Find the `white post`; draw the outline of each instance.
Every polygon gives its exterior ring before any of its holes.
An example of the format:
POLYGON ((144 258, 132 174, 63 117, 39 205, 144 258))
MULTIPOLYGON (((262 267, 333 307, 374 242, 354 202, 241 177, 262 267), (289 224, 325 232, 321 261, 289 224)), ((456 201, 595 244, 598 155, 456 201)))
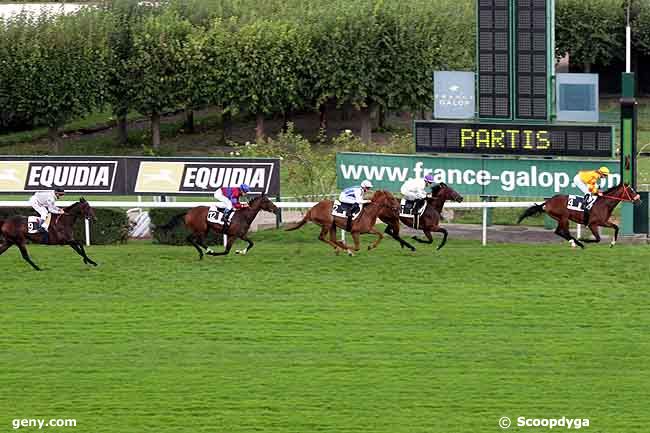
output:
POLYGON ((84 219, 85 231, 85 242, 86 246, 90 246, 90 223, 88 219, 84 219))
POLYGON ((227 235, 225 234, 223 234, 223 244, 224 248, 226 247, 227 243, 227 235))
POLYGON ((626 28, 626 72, 629 73, 631 72, 631 28, 628 22, 628 26, 626 28))
POLYGON ((488 211, 487 207, 483 207, 482 220, 482 244, 484 247, 487 243, 487 219, 488 211))
POLYGON ((344 229, 341 229, 341 242, 345 243, 345 236, 346 238, 345 233, 346 233, 344 229))
POLYGON ((576 238, 579 239, 581 238, 581 229, 582 225, 581 224, 577 224, 577 234, 576 238))

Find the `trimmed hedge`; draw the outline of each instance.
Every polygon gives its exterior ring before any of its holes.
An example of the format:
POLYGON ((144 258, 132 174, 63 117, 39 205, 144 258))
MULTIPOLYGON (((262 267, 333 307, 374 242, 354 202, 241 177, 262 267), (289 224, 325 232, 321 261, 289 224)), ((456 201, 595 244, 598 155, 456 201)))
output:
MULTIPOLYGON (((125 242, 128 236, 128 218, 124 211, 100 208, 95 210, 97 221, 91 224, 91 241, 93 245, 104 244, 109 244, 119 242, 125 242)), ((37 214, 30 208, 0 208, 0 219, 11 217, 17 215, 23 215, 25 216, 37 214)), ((79 219, 75 226, 75 238, 81 240, 85 240, 85 233, 83 219, 79 219)))

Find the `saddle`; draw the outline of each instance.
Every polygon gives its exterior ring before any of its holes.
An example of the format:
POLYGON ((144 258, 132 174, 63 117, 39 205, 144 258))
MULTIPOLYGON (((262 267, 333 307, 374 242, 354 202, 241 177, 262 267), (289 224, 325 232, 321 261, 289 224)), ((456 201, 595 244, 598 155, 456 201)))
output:
POLYGON ((225 208, 221 208, 216 206, 210 206, 207 216, 207 220, 209 223, 220 224, 218 225, 230 224, 234 215, 236 211, 235 209, 229 213, 227 222, 224 219, 225 208))
POLYGON ((332 211, 331 215, 335 217, 346 218, 347 220, 346 227, 346 231, 351 231, 352 225, 352 221, 356 220, 360 214, 362 210, 362 206, 356 203, 352 204, 346 203, 342 203, 338 200, 336 200, 333 205, 332 211))
MULTIPOLYGON (((584 196, 570 195, 569 194, 567 202, 567 209, 582 212, 585 210, 584 201, 584 196)), ((597 200, 597 197, 593 197, 587 205, 587 210, 591 209, 597 200)))
POLYGON ((41 232, 43 222, 41 218, 36 216, 28 216, 28 222, 27 224, 28 234, 36 234, 41 232))
MULTIPOLYGON (((400 205, 400 217, 412 218, 414 217, 415 207, 418 200, 407 200, 402 197, 400 205)), ((426 203, 418 209, 418 216, 422 216, 427 208, 427 203, 426 203)))

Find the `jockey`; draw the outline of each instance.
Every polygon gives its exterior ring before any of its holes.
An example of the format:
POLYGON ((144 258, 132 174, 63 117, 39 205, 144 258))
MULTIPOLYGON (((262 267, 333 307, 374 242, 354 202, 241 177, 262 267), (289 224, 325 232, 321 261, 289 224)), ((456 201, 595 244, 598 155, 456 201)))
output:
POLYGON ((224 221, 228 221, 228 216, 233 209, 239 209, 248 205, 244 203, 240 203, 240 198, 245 196, 250 192, 250 188, 247 184, 243 183, 237 187, 220 187, 214 194, 214 196, 217 201, 217 207, 224 209, 224 221))
POLYGON ((355 210, 359 208, 363 204, 371 202, 368 200, 364 199, 364 194, 374 186, 372 184, 368 179, 361 182, 360 186, 354 186, 344 189, 339 196, 339 201, 342 203, 355 205, 349 207, 347 211, 347 222, 348 232, 351 227, 352 221, 352 216, 355 210))
POLYGON ((589 220, 589 211, 591 207, 592 197, 593 195, 602 196, 602 192, 599 192, 598 182, 599 182, 601 178, 607 178, 610 173, 610 171, 605 165, 596 170, 586 171, 579 171, 574 178, 574 184, 584 193, 584 225, 587 225, 589 220))
POLYGON ((341 203, 354 204, 363 204, 371 202, 364 199, 364 194, 368 191, 373 187, 372 183, 368 179, 361 182, 360 186, 355 186, 349 187, 345 189, 340 193, 339 200, 341 203))
POLYGON ((40 231, 47 233, 51 219, 51 214, 63 214, 64 212, 62 209, 56 206, 56 200, 64 196, 66 192, 61 188, 57 188, 53 191, 41 191, 34 194, 29 200, 30 203, 34 210, 40 215, 41 221, 41 227, 40 231))
POLYGON ((423 178, 415 178, 407 180, 401 187, 400 192, 407 201, 415 201, 416 203, 413 212, 415 215, 424 203, 424 199, 428 196, 426 189, 433 187, 434 180, 432 175, 428 174, 423 178))

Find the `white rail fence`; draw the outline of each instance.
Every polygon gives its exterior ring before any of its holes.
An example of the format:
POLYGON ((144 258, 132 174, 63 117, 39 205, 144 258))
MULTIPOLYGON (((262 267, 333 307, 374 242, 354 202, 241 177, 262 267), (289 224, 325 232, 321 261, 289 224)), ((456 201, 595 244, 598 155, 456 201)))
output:
MULTIPOLYGON (((528 202, 518 201, 516 202, 469 202, 457 203, 449 202, 445 204, 445 208, 450 209, 482 209, 482 245, 487 245, 487 232, 488 208, 526 208, 542 202, 528 202)), ((96 208, 122 208, 126 209, 137 208, 149 209, 158 208, 191 208, 197 206, 210 206, 214 202, 152 202, 130 201, 93 201, 92 206, 96 208)), ((309 209, 317 203, 315 202, 301 202, 284 201, 280 202, 275 202, 276 206, 282 209, 309 209)), ((0 201, 0 208, 5 207, 31 207, 28 201, 0 201)), ((85 235, 86 245, 90 245, 90 229, 89 222, 85 220, 85 235)), ((57 204, 62 207, 68 206, 74 203, 65 201, 57 204)), ((581 226, 578 224, 577 229, 578 233, 577 237, 580 238, 581 226)))

